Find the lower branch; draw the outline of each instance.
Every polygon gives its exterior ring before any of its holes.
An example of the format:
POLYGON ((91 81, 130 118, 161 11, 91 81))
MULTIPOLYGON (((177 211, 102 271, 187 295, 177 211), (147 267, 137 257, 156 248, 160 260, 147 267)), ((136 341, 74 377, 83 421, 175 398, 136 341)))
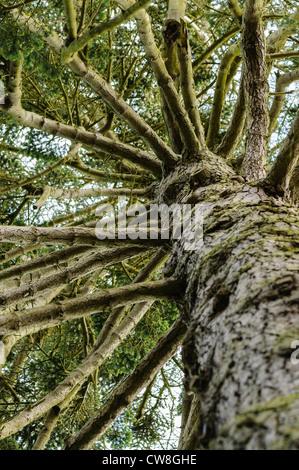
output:
POLYGON ((83 254, 92 249, 90 246, 79 245, 79 246, 70 247, 56 251, 47 255, 38 257, 22 263, 12 266, 6 270, 0 271, 0 281, 4 281, 15 277, 19 278, 19 279, 27 273, 32 273, 39 270, 49 267, 54 267, 59 265, 59 264, 79 255, 83 254))
POLYGON ((144 282, 100 291, 94 294, 77 298, 57 304, 51 304, 46 306, 29 309, 0 317, 0 336, 12 335, 25 336, 39 331, 43 329, 56 326, 66 321, 83 317, 97 313, 106 309, 126 304, 159 299, 178 301, 180 297, 182 286, 179 282, 172 279, 153 282, 144 282))
POLYGON ((41 277, 38 279, 23 285, 16 289, 4 293, 0 293, 0 305, 4 308, 16 304, 23 299, 28 300, 36 297, 40 292, 65 286, 70 284, 76 280, 97 270, 136 256, 137 256, 145 252, 143 247, 129 246, 125 246, 103 251, 97 252, 85 257, 74 265, 63 269, 60 265, 58 271, 46 277, 41 277))
MULTIPOLYGON (((0 226, 0 243, 26 243, 31 245, 35 243, 39 245, 90 245, 94 246, 101 245, 108 245, 115 246, 116 243, 128 243, 129 233, 126 240, 117 238, 117 233, 115 239, 106 239, 107 233, 104 233, 104 238, 100 240, 97 235, 103 235, 99 230, 96 235, 95 228, 71 227, 53 227, 17 226, 0 226)), ((165 244, 165 240, 138 239, 134 240, 130 240, 130 244, 142 244, 150 246, 155 246, 165 244)))

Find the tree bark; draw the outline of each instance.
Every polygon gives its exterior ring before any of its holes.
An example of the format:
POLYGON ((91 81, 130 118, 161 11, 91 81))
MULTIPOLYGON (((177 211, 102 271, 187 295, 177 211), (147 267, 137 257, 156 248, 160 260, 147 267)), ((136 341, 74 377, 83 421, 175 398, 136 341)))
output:
MULTIPOLYGON (((185 306, 189 327, 183 350, 183 358, 186 376, 185 385, 188 392, 200 399, 200 425, 197 429, 197 438, 193 443, 193 448, 212 449, 299 449, 299 443, 297 435, 299 400, 298 390, 299 367, 291 363, 292 341, 299 338, 298 299, 298 255, 295 250, 298 239, 298 221, 295 209, 277 199, 270 197, 261 189, 253 185, 242 185, 238 188, 215 186, 210 194, 209 203, 201 203, 205 213, 204 246, 200 252, 185 254, 178 249, 172 261, 176 264, 179 274, 186 273, 187 279, 185 306)), ((186 446, 188 436, 184 435, 186 446)))

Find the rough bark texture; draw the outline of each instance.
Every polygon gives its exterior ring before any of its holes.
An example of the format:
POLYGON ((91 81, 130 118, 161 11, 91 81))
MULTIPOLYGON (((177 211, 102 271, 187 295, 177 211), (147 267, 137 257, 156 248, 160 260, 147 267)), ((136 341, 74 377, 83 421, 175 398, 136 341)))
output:
POLYGON ((268 126, 268 112, 267 107, 268 85, 266 77, 266 63, 265 59, 266 49, 266 43, 262 20, 263 0, 247 0, 242 25, 242 49, 245 71, 245 85, 247 105, 247 117, 248 123, 247 140, 242 174, 249 181, 254 181, 265 177, 266 152, 266 141, 268 126))
POLYGON ((201 190, 201 197, 205 200, 209 192, 209 202, 202 202, 206 216, 203 250, 197 253, 185 254, 179 252, 172 262, 178 263, 178 272, 184 272, 188 280, 186 303, 189 331, 184 345, 183 356, 186 372, 186 389, 198 396, 201 403, 200 419, 201 427, 197 434, 196 448, 217 449, 298 449, 298 419, 299 397, 297 390, 299 378, 299 369, 290 361, 292 340, 299 338, 298 300, 298 256, 294 253, 298 240, 298 222, 295 210, 282 202, 266 195, 264 191, 255 186, 242 185, 238 188, 219 186, 207 191, 201 190))

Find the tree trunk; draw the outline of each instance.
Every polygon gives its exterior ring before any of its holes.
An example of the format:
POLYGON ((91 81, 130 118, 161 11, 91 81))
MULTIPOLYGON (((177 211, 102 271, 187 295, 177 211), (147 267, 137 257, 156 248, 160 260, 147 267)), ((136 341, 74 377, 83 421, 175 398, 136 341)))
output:
MULTIPOLYGON (((299 396, 297 387, 299 382, 299 366, 291 363, 292 341, 299 340, 298 295, 298 254, 296 260, 296 243, 298 247, 298 221, 295 209, 279 200, 269 196, 255 185, 243 185, 238 188, 218 185, 208 190, 201 190, 198 197, 209 198, 209 203, 201 202, 204 212, 204 245, 202 251, 195 253, 182 253, 179 246, 172 260, 179 273, 185 273, 187 280, 185 307, 188 324, 188 331, 183 348, 183 359, 185 367, 185 385, 188 395, 200 400, 200 425, 194 428, 195 436, 191 436, 182 429, 181 448, 188 448, 188 441, 192 441, 197 449, 299 449, 299 396)), ((192 405, 184 413, 182 423, 196 420, 192 413, 192 405)), ((198 407, 193 407, 198 415, 198 407)))

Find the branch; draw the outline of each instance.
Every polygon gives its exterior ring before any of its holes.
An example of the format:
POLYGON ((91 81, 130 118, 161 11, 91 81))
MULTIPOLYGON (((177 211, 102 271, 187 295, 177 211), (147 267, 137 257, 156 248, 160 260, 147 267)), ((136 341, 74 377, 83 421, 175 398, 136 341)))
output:
POLYGON ((49 134, 65 138, 75 142, 86 145, 93 149, 102 151, 106 153, 111 153, 120 158, 125 158, 142 167, 153 172, 157 176, 161 176, 161 166, 160 162, 148 153, 144 151, 126 144, 105 137, 98 133, 90 132, 83 129, 67 125, 41 116, 35 113, 27 111, 21 108, 11 107, 7 111, 16 121, 25 126, 43 130, 49 134))
MULTIPOLYGON (((177 155, 172 151, 154 131, 124 100, 99 74, 77 58, 73 58, 68 64, 72 71, 79 76, 86 82, 121 119, 128 123, 131 128, 135 130, 138 134, 152 149, 160 160, 167 166, 171 167, 176 165, 179 159, 177 155)), ((25 15, 20 15, 17 10, 14 14, 15 19, 19 24, 29 28, 31 32, 37 33, 42 35, 44 40, 56 53, 60 54, 64 44, 57 34, 53 33, 50 35, 44 35, 41 30, 42 26, 33 19, 25 15)))
POLYGON ((37 0, 24 0, 20 2, 10 6, 5 5, 2 3, 0 3, 0 9, 7 11, 22 7, 27 4, 31 3, 37 0))
MULTIPOLYGON (((116 232, 116 239, 98 239, 97 234, 106 236, 108 234, 98 231, 96 234, 94 228, 72 227, 71 228, 67 227, 52 228, 29 226, 0 226, 0 243, 21 243, 43 245, 90 245, 95 246, 103 244, 115 246, 116 243, 127 243, 131 233, 127 232, 127 239, 118 238, 118 233, 116 232)), ((130 244, 147 244, 147 246, 153 246, 161 244, 165 244, 166 240, 136 239, 130 239, 130 244)))
POLYGON ((32 273, 36 271, 39 271, 50 266, 58 269, 58 265, 63 262, 67 261, 81 254, 81 255, 89 251, 93 248, 88 245, 87 246, 81 245, 77 245, 79 246, 70 247, 62 249, 46 255, 35 258, 8 268, 4 270, 0 271, 0 281, 4 281, 16 277, 20 279, 23 276, 28 273, 32 273))
POLYGON ((58 217, 49 221, 46 225, 50 227, 56 226, 61 224, 67 221, 69 226, 72 222, 75 225, 80 225, 80 221, 78 221, 74 222, 77 217, 81 217, 83 215, 88 216, 92 214, 94 215, 96 211, 96 210, 100 205, 108 203, 108 199, 104 200, 102 200, 92 205, 89 205, 83 209, 73 213, 67 214, 68 215, 58 217))
POLYGON ((179 300, 179 294, 181 286, 178 281, 167 279, 167 280, 134 284, 104 290, 88 296, 79 297, 68 301, 63 302, 59 305, 52 304, 43 307, 42 309, 38 307, 30 309, 27 309, 23 312, 17 312, 0 317, 0 336, 11 335, 25 336, 39 331, 43 329, 56 326, 67 321, 88 316, 106 309, 130 303, 135 303, 142 302, 153 299, 158 300, 179 300))
POLYGON ((278 77, 276 81, 275 95, 273 101, 271 108, 269 112, 269 118, 268 139, 275 129, 279 115, 285 100, 285 96, 284 92, 285 92, 287 86, 293 82, 299 80, 299 69, 297 69, 292 71, 278 77))
POLYGON ((76 11, 74 5, 73 0, 63 0, 64 5, 64 9, 66 17, 66 20, 68 32, 68 40, 71 41, 75 40, 77 37, 77 30, 76 11))
MULTIPOLYGON (((46 186, 44 190, 41 198, 35 203, 34 208, 40 208, 47 198, 53 198, 59 200, 65 199, 88 198, 112 197, 131 196, 146 196, 151 194, 154 188, 153 186, 149 186, 144 188, 137 189, 123 188, 116 188, 108 189, 110 188, 92 189, 94 188, 86 189, 83 188, 79 189, 75 188, 63 189, 46 186)), ((34 194, 33 197, 37 197, 34 194)))
POLYGON ((180 317, 165 335, 160 339, 156 345, 141 361, 130 375, 113 391, 112 395, 100 409, 98 413, 88 420, 87 422, 75 437, 71 438, 67 443, 66 450, 80 450, 89 449, 95 441, 99 439, 107 430, 124 409, 131 405, 136 396, 150 383, 163 366, 175 353, 182 342, 186 332, 186 327, 184 322, 180 317))
MULTIPOLYGON (((127 311, 127 305, 122 307, 118 307, 113 309, 104 324, 91 352, 95 351, 104 343, 114 330, 120 323, 127 311)), ((153 275, 158 269, 165 262, 169 255, 163 249, 159 249, 155 256, 153 256, 132 282, 132 284, 143 282, 150 280, 153 275)), ((140 308, 144 308, 148 307, 149 302, 146 302, 135 305, 132 311, 134 315, 134 311, 138 311, 140 308)), ((150 304, 153 302, 151 300, 150 304)))
POLYGON ((210 57, 215 50, 220 46, 236 35, 240 30, 240 26, 236 26, 225 33, 218 39, 213 42, 198 58, 194 60, 192 64, 193 70, 194 71, 206 60, 210 57))
POLYGON ((112 19, 95 26, 89 29, 85 32, 77 39, 70 44, 62 50, 62 61, 67 62, 72 59, 72 57, 82 49, 90 42, 105 32, 111 31, 131 18, 138 10, 142 8, 146 8, 149 4, 151 0, 139 0, 131 6, 120 15, 112 19))
POLYGON ((269 60, 273 60, 285 58, 292 57, 299 57, 299 51, 281 51, 281 52, 269 54, 266 55, 266 59, 269 60))
POLYGON ((65 286, 70 284, 84 276, 92 273, 100 269, 139 255, 147 252, 142 246, 139 247, 127 245, 129 246, 119 247, 112 249, 93 253, 74 265, 64 269, 60 267, 57 272, 46 277, 42 277, 36 281, 25 284, 18 288, 0 295, 0 305, 4 308, 16 304, 23 299, 27 301, 36 297, 40 292, 65 286))
POLYGON ((299 157, 299 110, 293 122, 290 130, 282 145, 281 149, 271 169, 269 174, 265 180, 266 185, 274 188, 278 194, 283 195, 288 193, 290 181, 294 170, 297 164, 299 157))
MULTIPOLYGON (((23 58, 18 61, 14 61, 10 62, 10 67, 8 83, 7 87, 9 100, 9 106, 13 109, 17 109, 21 106, 22 84, 22 80, 21 80, 23 64, 23 58)), ((4 107, 7 107, 6 101, 4 107)))
POLYGON ((231 65, 227 78, 225 88, 225 96, 226 96, 232 83, 235 76, 238 70, 241 63, 242 63, 242 59, 241 54, 240 56, 236 56, 231 65))
POLYGON ((108 171, 101 171, 85 165, 81 160, 77 159, 75 161, 71 161, 67 163, 67 165, 77 170, 84 175, 89 176, 92 180, 97 181, 117 181, 115 182, 124 181, 132 181, 136 182, 143 181, 147 178, 145 175, 140 175, 132 173, 111 173, 108 171))
POLYGON ((175 21, 180 24, 181 20, 184 18, 187 2, 187 0, 169 0, 168 5, 168 20, 171 20, 175 21))
POLYGON ((52 190, 51 186, 45 186, 42 191, 42 193, 40 197, 36 202, 33 207, 35 209, 40 209, 45 203, 50 196, 52 191, 52 190))
POLYGON ((81 146, 78 144, 74 144, 71 148, 68 154, 57 162, 41 172, 36 174, 33 176, 21 181, 16 183, 0 189, 0 195, 27 185, 38 179, 42 178, 70 160, 74 158, 81 146))
POLYGON ((229 71, 231 67, 232 63, 236 56, 240 54, 240 49, 238 44, 234 44, 229 47, 227 51, 224 55, 221 61, 218 73, 212 108, 210 117, 208 130, 207 137, 207 144, 210 149, 212 149, 217 141, 217 139, 220 127, 220 122, 222 110, 224 103, 226 84, 229 71))
POLYGON ((244 64, 245 95, 247 106, 247 117, 248 127, 244 161, 243 160, 242 175, 248 181, 254 181, 265 177, 266 153, 266 142, 268 127, 268 112, 267 107, 268 89, 268 85, 266 77, 266 62, 265 60, 266 48, 262 19, 263 9, 263 0, 247 0, 244 13, 242 27, 242 53, 244 64))
POLYGON ((291 198, 291 200, 293 203, 298 205, 299 199, 299 165, 297 164, 292 173, 291 179, 290 180, 289 187, 291 198))
POLYGON ((32 446, 32 450, 43 450, 49 439, 51 434, 57 423, 61 415, 62 407, 63 406, 54 406, 50 411, 47 417, 44 425, 41 429, 39 433, 36 441, 33 447, 32 446))
POLYGON ((286 23, 268 36, 267 41, 267 53, 271 55, 271 54, 275 54, 279 52, 285 44, 288 37, 297 32, 298 28, 299 14, 299 8, 299 6, 290 17, 291 21, 286 23))
POLYGON ((185 107, 191 122, 194 127, 196 135, 202 147, 206 146, 203 126, 202 125, 199 111, 194 82, 192 65, 191 60, 191 51, 186 28, 183 22, 181 23, 182 31, 181 37, 178 43, 178 54, 180 65, 180 76, 182 96, 183 96, 185 107))
MULTIPOLYGON (((110 338, 113 332, 119 325, 124 316, 127 311, 127 306, 119 307, 114 308, 105 322, 90 354, 96 354, 98 350, 101 350, 110 338)), ((168 255, 161 248, 139 273, 134 280, 133 283, 149 280, 155 272, 165 260, 168 255)), ((47 441, 50 435, 50 434, 56 423, 52 419, 53 414, 50 409, 49 415, 46 420, 43 433, 41 431, 41 436, 34 447, 42 449, 42 447, 47 441)), ((134 306, 128 318, 133 320, 133 325, 149 309, 153 302, 154 301, 142 302, 134 306)), ((61 410, 65 408, 69 402, 69 396, 63 403, 60 403, 58 408, 61 410)), ((74 392, 69 395, 73 398, 74 392)), ((55 415, 55 410, 56 407, 52 408, 55 415)), ((116 339, 119 335, 115 335, 116 339)), ((94 373, 97 368, 95 368, 94 373)))
MULTIPOLYGON (((181 138, 186 150, 191 154, 196 154, 199 152, 200 146, 193 127, 190 121, 189 117, 181 103, 175 86, 171 77, 168 72, 164 61, 157 46, 156 46, 152 31, 150 19, 145 10, 139 10, 135 15, 140 39, 142 43, 148 60, 159 85, 161 91, 173 116, 173 118, 177 123, 181 134, 181 138)), ((127 9, 131 2, 130 0, 121 0, 117 2, 127 9)))
MULTIPOLYGON (((172 79, 177 90, 178 90, 178 85, 179 70, 177 48, 177 43, 178 35, 173 34, 173 28, 171 25, 174 24, 174 29, 180 28, 180 20, 186 8, 186 2, 181 2, 181 6, 176 3, 176 9, 173 13, 172 11, 175 2, 170 1, 168 7, 168 15, 162 30, 163 41, 162 48, 162 55, 168 73, 172 79), (167 34, 168 26, 170 26, 171 34, 171 39, 170 41, 167 34), (171 18, 174 14, 175 18, 171 18)), ((164 94, 161 91, 160 96, 161 107, 164 120, 169 141, 172 148, 176 153, 182 154, 184 147, 178 124, 175 119, 164 94)))
POLYGON ((170 0, 168 3, 168 13, 166 21, 164 23, 162 31, 163 39, 163 58, 165 62, 166 68, 174 83, 177 89, 178 85, 179 67, 178 63, 177 48, 178 41, 182 33, 181 28, 186 8, 186 0, 181 1, 177 0, 170 0))
POLYGON ((20 256, 24 255, 29 252, 31 252, 39 249, 43 247, 42 245, 30 244, 31 245, 27 245, 15 248, 6 252, 5 252, 0 255, 0 263, 2 264, 17 258, 20 256))
POLYGON ((242 18, 243 12, 238 2, 238 0, 228 0, 228 5, 230 9, 233 13, 235 17, 239 22, 241 24, 242 22, 242 18))
POLYGON ((201 404, 200 397, 194 394, 190 397, 185 391, 185 395, 183 400, 182 419, 181 433, 178 446, 178 450, 193 450, 198 448, 198 443, 203 429, 204 423, 202 423, 200 410, 201 408, 201 404))
POLYGON ((95 72, 90 69, 81 61, 77 59, 73 59, 69 64, 72 70, 84 80, 103 100, 121 119, 128 123, 131 128, 135 130, 143 141, 148 144, 155 153, 158 158, 168 167, 172 167, 176 165, 180 158, 172 151, 143 119, 131 108, 117 92, 115 92, 107 82, 95 72))

